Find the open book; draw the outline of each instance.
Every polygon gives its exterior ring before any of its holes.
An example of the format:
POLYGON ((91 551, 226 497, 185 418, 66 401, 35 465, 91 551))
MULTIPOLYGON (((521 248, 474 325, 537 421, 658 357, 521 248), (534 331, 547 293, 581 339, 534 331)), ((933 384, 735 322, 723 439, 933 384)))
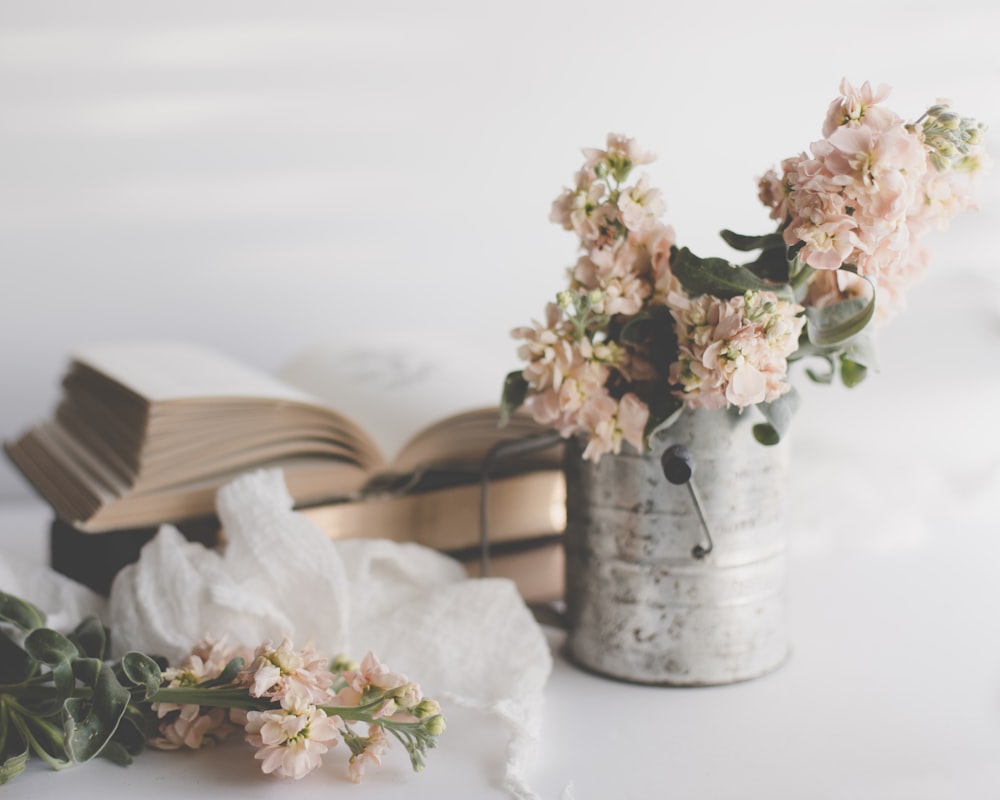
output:
MULTIPOLYGON (((449 552, 472 551, 478 543, 480 463, 496 443, 543 433, 527 416, 517 416, 500 429, 496 401, 504 369, 475 377, 475 363, 446 364, 405 346, 344 349, 321 346, 292 361, 278 378, 253 370, 211 350, 185 343, 128 341, 82 348, 73 357, 64 376, 62 398, 54 415, 5 445, 8 456, 63 519, 79 531, 98 532, 145 527, 212 515, 216 490, 241 472, 280 466, 297 507, 306 508, 331 536, 370 536, 415 541, 449 552)), ((565 516, 560 447, 556 446, 502 461, 491 473, 489 515, 491 542, 551 541, 563 528, 565 516)))

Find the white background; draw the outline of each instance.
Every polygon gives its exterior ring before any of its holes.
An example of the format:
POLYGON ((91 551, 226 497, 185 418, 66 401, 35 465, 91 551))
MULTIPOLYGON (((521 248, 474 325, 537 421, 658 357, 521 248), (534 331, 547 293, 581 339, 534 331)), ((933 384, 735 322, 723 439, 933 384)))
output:
MULTIPOLYGON (((468 2, 445 0, 350 2, 2 0, 0 18, 0 436, 9 437, 52 410, 68 352, 84 340, 140 336, 184 337, 218 346, 249 363, 271 370, 317 340, 362 341, 385 330, 428 331, 499 354, 497 381, 516 363, 508 329, 538 315, 575 257, 573 237, 547 221, 551 201, 577 170, 580 146, 600 146, 609 129, 630 134, 661 155, 650 171, 668 199, 668 218, 682 242, 701 254, 729 254, 715 234, 723 226, 754 234, 771 228, 756 198, 755 176, 818 138, 823 116, 842 76, 895 86, 890 107, 911 118, 940 96, 951 97, 959 111, 993 123, 992 152, 1000 159, 1000 59, 994 53, 1000 5, 855 0, 836 3, 468 2)), ((987 409, 981 377, 1000 366, 1000 288, 996 275, 997 181, 983 186, 980 211, 961 220, 937 242, 932 275, 883 338, 885 369, 867 398, 825 394, 801 424, 829 430, 880 408, 925 420, 938 400, 987 409)), ((6 462, 0 463, 0 497, 28 496, 24 483, 6 462)))

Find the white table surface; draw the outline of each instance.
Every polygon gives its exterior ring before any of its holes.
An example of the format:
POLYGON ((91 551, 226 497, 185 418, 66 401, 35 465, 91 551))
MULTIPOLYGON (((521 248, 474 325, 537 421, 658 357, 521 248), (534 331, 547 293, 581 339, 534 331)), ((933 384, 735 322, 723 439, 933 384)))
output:
MULTIPOLYGON (((908 449, 863 449, 858 430, 824 438, 807 431, 797 444, 792 489, 789 607, 792 654, 786 665, 771 675, 739 685, 693 689, 645 688, 617 683, 581 672, 559 656, 561 633, 547 630, 556 662, 545 693, 544 724, 530 783, 540 797, 780 800, 928 800, 1000 798, 1000 590, 996 448, 980 454, 994 468, 977 471, 975 458, 942 462, 933 436, 908 449), (861 520, 854 520, 849 508, 861 508, 861 520)), ((56 774, 38 761, 3 791, 3 798, 119 797, 326 798, 336 791, 378 800, 397 797, 482 798, 506 796, 499 788, 505 737, 490 718, 463 709, 448 709, 449 727, 423 774, 413 774, 399 747, 357 787, 347 782, 345 760, 332 753, 321 770, 296 783, 262 776, 247 747, 235 742, 214 750, 178 753, 148 752, 127 770, 99 761, 56 774)), ((2 552, 43 562, 46 557, 48 511, 40 502, 9 504, 0 510, 2 552)), ((883 417, 883 426, 898 433, 901 426, 883 417)), ((960 420, 949 435, 965 436, 960 420)))

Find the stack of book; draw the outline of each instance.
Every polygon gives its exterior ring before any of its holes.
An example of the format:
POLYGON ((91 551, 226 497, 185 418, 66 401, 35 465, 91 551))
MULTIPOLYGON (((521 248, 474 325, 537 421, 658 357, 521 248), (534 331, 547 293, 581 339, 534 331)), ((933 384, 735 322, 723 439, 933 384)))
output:
MULTIPOLYGON (((262 468, 281 468, 297 507, 332 538, 367 537, 417 542, 460 558, 473 576, 481 569, 481 505, 484 457, 514 440, 544 439, 545 432, 524 415, 500 428, 497 406, 475 405, 475 390, 461 366, 446 367, 422 355, 402 350, 343 350, 321 347, 300 356, 277 377, 262 373, 204 347, 178 342, 124 341, 83 348, 73 355, 63 378, 61 399, 53 415, 4 445, 9 458, 53 509, 52 560, 54 568, 105 592, 116 570, 137 557, 140 546, 164 523, 174 524, 190 538, 210 544, 225 536, 214 519, 214 492, 240 474, 262 468)), ((545 602, 561 597, 565 493, 559 444, 496 460, 488 470, 486 527, 490 575, 513 578, 528 602, 545 602)), ((503 372, 488 389, 498 394, 503 372)))

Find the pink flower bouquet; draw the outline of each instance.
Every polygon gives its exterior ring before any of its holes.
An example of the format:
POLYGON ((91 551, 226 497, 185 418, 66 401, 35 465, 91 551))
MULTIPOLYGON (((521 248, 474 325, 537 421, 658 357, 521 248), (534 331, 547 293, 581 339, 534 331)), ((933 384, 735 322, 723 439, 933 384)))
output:
POLYGON ((580 256, 569 272, 569 284, 546 309, 544 321, 513 330, 525 368, 508 374, 502 405, 503 416, 524 404, 536 420, 563 433, 586 437, 585 458, 596 460, 627 442, 643 451, 651 435, 675 421, 684 409, 759 409, 763 417, 753 433, 765 445, 779 441, 798 402, 788 378, 788 362, 811 357, 827 368, 806 370, 812 380, 857 385, 875 365, 870 330, 900 310, 905 289, 922 274, 928 259, 921 236, 971 206, 975 178, 987 166, 982 125, 939 102, 910 124, 883 105, 889 89, 865 84, 857 89, 844 80, 826 115, 821 139, 759 180, 759 196, 777 223, 776 231, 755 238, 723 230, 721 236, 734 250, 757 254, 755 259, 739 266, 721 258, 701 258, 677 244, 673 229, 660 220, 666 208, 660 191, 633 170, 655 159, 630 138, 609 134, 606 149, 584 149, 585 160, 574 183, 553 202, 551 219, 579 238, 580 256))
POLYGON ((421 771, 446 726, 438 702, 423 695, 419 685, 390 670, 370 651, 358 665, 341 658, 330 660, 309 646, 295 649, 287 638, 277 647, 267 641, 251 652, 224 639, 200 641, 181 664, 170 666, 158 657, 134 651, 110 662, 109 632, 96 617, 88 617, 68 635, 46 627, 46 615, 21 597, 0 593, 0 786, 17 778, 33 755, 60 769, 101 757, 126 766, 149 744, 164 750, 197 749, 242 731, 264 773, 298 780, 321 765, 322 757, 341 740, 346 745, 349 777, 358 783, 369 765, 379 765, 393 737, 403 746, 414 770, 421 771))

